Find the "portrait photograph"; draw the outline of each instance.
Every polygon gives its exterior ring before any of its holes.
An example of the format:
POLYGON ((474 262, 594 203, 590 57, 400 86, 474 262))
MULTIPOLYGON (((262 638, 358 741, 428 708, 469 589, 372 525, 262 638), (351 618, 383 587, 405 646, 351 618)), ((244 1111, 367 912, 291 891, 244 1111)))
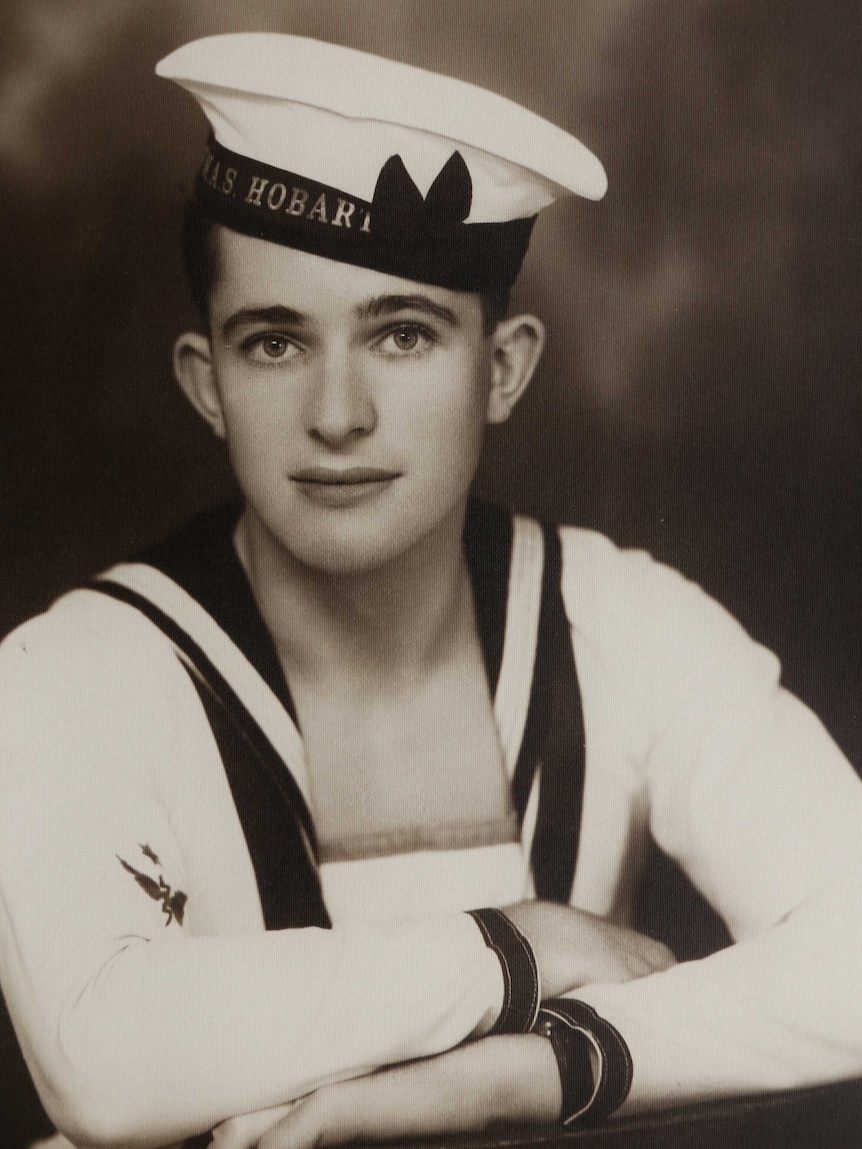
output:
POLYGON ((331 1145, 718 1147, 851 1149, 862 1141, 862 12, 851 0, 116 0, 4 0, 0 69, 0 1149, 308 1149, 331 1145))

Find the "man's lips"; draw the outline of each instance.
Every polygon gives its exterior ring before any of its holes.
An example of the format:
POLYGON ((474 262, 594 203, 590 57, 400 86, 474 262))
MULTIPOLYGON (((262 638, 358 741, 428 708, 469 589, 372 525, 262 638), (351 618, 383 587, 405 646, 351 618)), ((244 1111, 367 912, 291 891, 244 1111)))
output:
POLYGON ((333 468, 320 466, 303 469, 290 475, 295 482, 325 486, 350 486, 386 482, 399 477, 399 472, 384 469, 367 467, 333 468))
POLYGON ((334 510, 351 508, 374 501, 390 488, 390 484, 400 477, 400 472, 374 467, 357 466, 349 467, 315 466, 295 471, 290 477, 303 497, 316 505, 334 510))

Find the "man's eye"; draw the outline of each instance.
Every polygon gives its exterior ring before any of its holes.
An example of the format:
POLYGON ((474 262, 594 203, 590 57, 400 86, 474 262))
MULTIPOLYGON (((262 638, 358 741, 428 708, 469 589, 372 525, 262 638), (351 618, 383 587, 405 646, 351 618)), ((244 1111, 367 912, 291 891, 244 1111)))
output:
POLYGON ((243 344, 242 349, 254 361, 260 362, 285 361, 291 359, 301 351, 296 344, 286 337, 278 334, 267 334, 262 336, 256 336, 248 340, 243 344))
POLYGON ((433 334, 418 324, 412 323, 403 323, 391 329, 377 344, 378 349, 385 354, 395 355, 421 351, 433 344, 435 340, 433 334))
POLYGON ((280 358, 284 356, 288 350, 289 344, 287 340, 279 337, 271 337, 262 341, 261 346, 266 355, 272 358, 280 358))

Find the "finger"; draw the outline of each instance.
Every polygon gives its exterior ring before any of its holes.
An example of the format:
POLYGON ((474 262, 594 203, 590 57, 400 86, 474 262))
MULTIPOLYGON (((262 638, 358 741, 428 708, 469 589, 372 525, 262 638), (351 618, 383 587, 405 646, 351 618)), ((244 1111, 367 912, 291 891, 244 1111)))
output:
POLYGON ((307 1149, 338 1144, 361 1137, 381 1139, 446 1131, 450 1127, 460 1129, 469 1128, 468 1117, 449 1086, 437 1077, 436 1068, 426 1061, 413 1065, 321 1088, 260 1138, 259 1149, 307 1149))
POLYGON ((227 1120, 219 1125, 213 1130, 212 1145, 213 1149, 255 1149, 261 1137, 289 1113, 299 1102, 291 1102, 283 1105, 238 1116, 227 1120))
POLYGON ((554 1121, 560 1106, 559 1070, 549 1042, 528 1034, 517 1038, 489 1038, 445 1055, 321 1089, 305 1101, 261 1139, 259 1149, 312 1149, 358 1138, 383 1139, 476 1131, 499 1119, 554 1121))
POLYGON ((487 1038, 444 1055, 408 1065, 379 1076, 380 1091, 375 1097, 366 1092, 358 1099, 348 1087, 359 1088, 361 1081, 347 1083, 341 1100, 357 1110, 360 1136, 381 1138, 461 1133, 482 1129, 500 1119, 543 1121, 556 1119, 561 1102, 558 1064, 548 1041, 533 1034, 524 1036, 487 1038))
MULTIPOLYGON (((284 1118, 262 1135, 258 1143, 257 1149, 312 1149, 321 1144, 322 1131, 325 1125, 325 1111, 328 1105, 328 1098, 319 1099, 316 1093, 305 1099, 284 1118)), ((331 1087, 325 1087, 318 1092, 327 1095, 331 1087)))
POLYGON ((649 944, 646 948, 644 956, 653 971, 657 972, 669 969, 676 965, 677 961, 671 950, 662 943, 649 938, 649 944))

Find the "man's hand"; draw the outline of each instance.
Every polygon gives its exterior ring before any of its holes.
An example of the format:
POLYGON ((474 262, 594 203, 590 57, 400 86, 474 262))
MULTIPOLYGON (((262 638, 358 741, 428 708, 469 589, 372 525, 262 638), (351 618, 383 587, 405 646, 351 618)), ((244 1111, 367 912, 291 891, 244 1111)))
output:
MULTIPOLYGON (((213 1149, 311 1149, 357 1138, 380 1139, 476 1131, 497 1120, 537 1122, 556 1121, 561 1107, 559 1072, 549 1041, 533 1035, 485 1038, 445 1054, 322 1088, 293 1103, 228 1120, 215 1130, 213 1149)), ((503 911, 531 943, 541 973, 544 998, 556 997, 588 984, 627 981, 667 969, 677 963, 667 947, 631 929, 618 926, 589 913, 554 903, 530 901, 507 906, 503 911)))
POLYGON ((587 912, 550 902, 524 901, 503 908, 503 912, 524 935, 531 944, 542 979, 543 998, 556 997, 590 984, 624 982, 668 969, 677 963, 667 946, 631 929, 616 925, 587 912))
POLYGON ((562 1101, 558 1066, 551 1045, 544 1037, 528 1035, 487 1038, 436 1057, 403 1065, 390 1070, 324 1087, 293 1104, 227 1121, 215 1130, 213 1149, 312 1149, 360 1138, 377 1140, 477 1131, 496 1121, 551 1122, 558 1120, 562 1101))

